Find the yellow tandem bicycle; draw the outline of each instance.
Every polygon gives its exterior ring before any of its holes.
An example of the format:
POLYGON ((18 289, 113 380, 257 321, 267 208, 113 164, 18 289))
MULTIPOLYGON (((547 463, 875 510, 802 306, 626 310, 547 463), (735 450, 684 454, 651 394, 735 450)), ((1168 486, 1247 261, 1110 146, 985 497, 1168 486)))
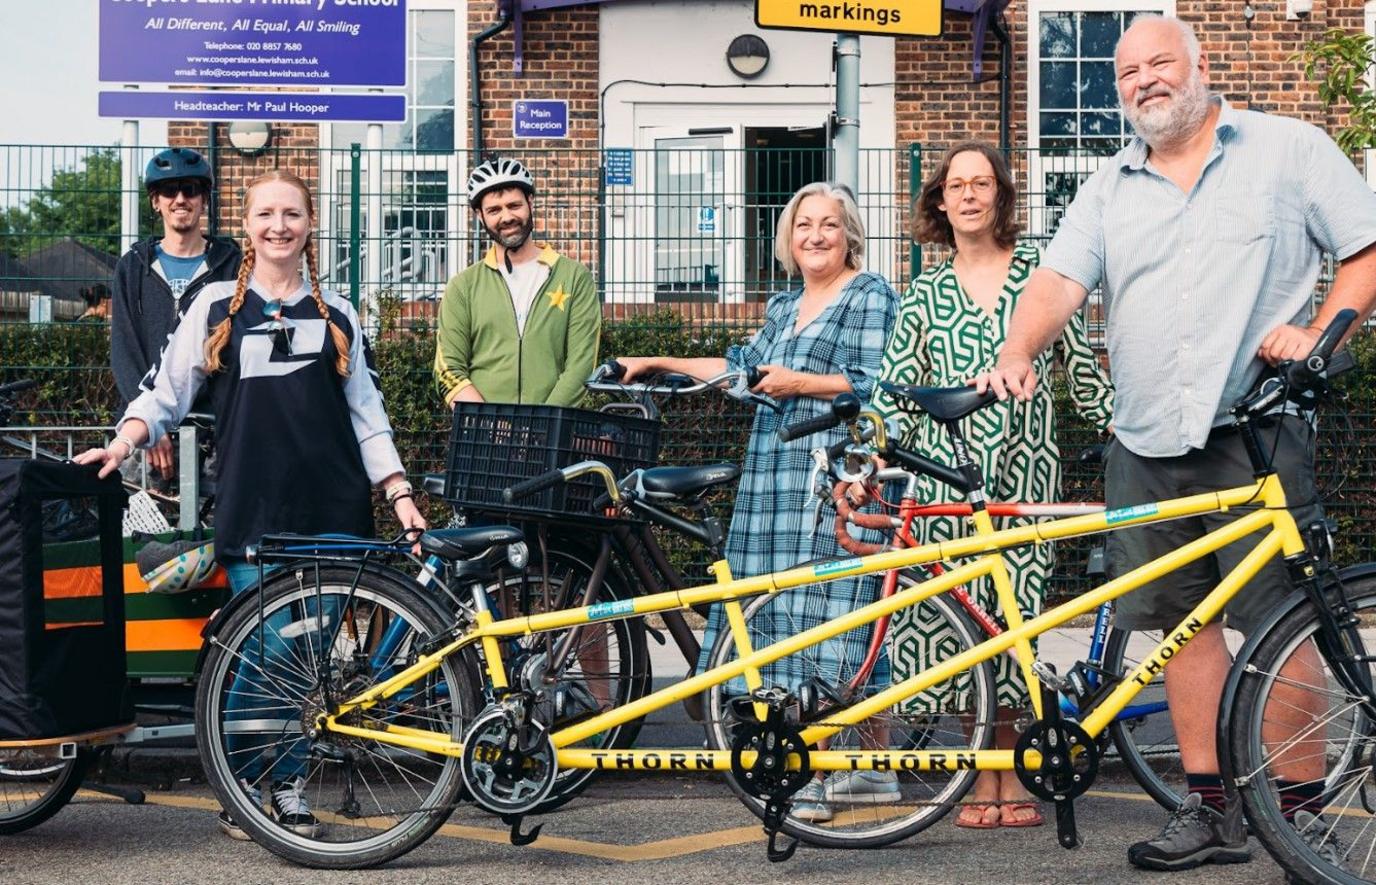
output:
MULTIPOLYGON (((196 734, 209 783, 220 801, 260 845, 296 863, 318 868, 361 868, 396 859, 432 835, 457 805, 469 801, 503 819, 517 845, 536 838, 522 820, 549 798, 558 770, 720 772, 765 826, 772 861, 789 858, 800 840, 832 847, 872 847, 898 841, 928 827, 958 803, 980 770, 1014 770, 1033 793, 1055 804, 1059 842, 1069 848, 1079 843, 1072 802, 1092 785, 1110 722, 1272 557, 1282 556, 1297 590, 1239 652, 1223 696, 1219 744, 1225 776, 1240 792, 1253 831, 1284 867, 1303 881, 1369 882, 1376 845, 1372 776, 1376 699, 1360 626, 1376 612, 1376 568, 1332 569, 1326 527, 1295 524, 1257 422, 1289 403, 1313 406, 1345 355, 1332 353, 1355 314, 1345 310, 1306 360, 1280 366, 1231 410, 1254 463, 1255 484, 995 532, 957 422, 992 400, 970 388, 893 390, 951 430, 959 462, 954 470, 892 447, 876 414, 859 412, 874 423, 874 446, 912 469, 964 480, 977 534, 950 542, 806 565, 762 576, 736 578, 718 561, 712 585, 496 621, 483 588, 520 538, 514 529, 486 527, 448 541, 447 553, 474 582, 457 618, 412 588, 371 580, 344 555, 308 557, 269 577, 256 601, 223 618, 212 636, 198 689, 196 734), (717 602, 725 605, 729 622, 705 671, 624 705, 570 719, 559 709, 558 674, 506 662, 516 638, 717 602), (1081 701, 1079 721, 1063 717, 1056 699, 1059 677, 1032 652, 1035 637, 1232 543, 1251 550, 1205 599, 1128 672, 1102 674, 1099 691, 1081 701), (1029 620, 1019 616, 1001 550, 1222 511, 1239 514, 1226 526, 1029 620), (944 662, 902 681, 846 692, 846 675, 805 666, 813 648, 903 610, 937 615, 946 626, 944 662), (751 638, 775 595, 818 582, 956 559, 962 565, 778 642, 756 647, 751 638), (600 749, 599 733, 699 694, 708 713, 706 748, 600 749), (253 778, 272 759, 300 758, 298 776, 322 826, 306 835, 278 825, 250 793, 253 778), (1033 713, 1015 750, 990 750, 995 706, 990 659, 1014 649, 1032 693, 1033 713), (992 578, 1008 621, 1008 631, 984 640, 942 593, 982 577, 992 578), (1305 832, 1281 811, 1277 782, 1322 782, 1323 813, 1306 817, 1305 832), (790 817, 790 797, 817 776, 840 812, 826 823, 790 817), (881 772, 883 795, 857 787, 859 772, 881 772)), ((603 465, 585 461, 523 483, 514 495, 592 472, 604 476, 613 503, 626 491, 603 465)), ((294 539, 268 537, 256 554, 267 561, 294 539)))

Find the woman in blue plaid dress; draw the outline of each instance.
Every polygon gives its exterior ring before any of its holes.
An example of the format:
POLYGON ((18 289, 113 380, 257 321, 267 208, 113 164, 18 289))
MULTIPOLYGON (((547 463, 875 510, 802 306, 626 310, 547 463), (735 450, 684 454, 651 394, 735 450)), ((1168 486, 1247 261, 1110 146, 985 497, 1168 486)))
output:
MULTIPOLYGON (((757 407, 726 545, 726 555, 734 577, 741 578, 782 570, 814 559, 836 557, 842 553, 827 522, 813 535, 810 450, 839 441, 845 432, 838 428, 783 444, 777 437, 778 429, 826 413, 837 394, 853 393, 865 401, 871 396, 897 309, 898 297, 884 277, 861 270, 864 247, 864 229, 850 191, 821 181, 807 186, 794 195, 780 216, 774 253, 789 275, 802 275, 803 288, 775 295, 767 305, 764 325, 747 343, 729 348, 725 358, 622 358, 628 380, 648 372, 680 372, 702 378, 754 366, 765 374, 755 389, 780 401, 782 412, 757 407)), ((869 576, 790 589, 781 593, 769 607, 769 616, 751 621, 751 643, 756 649, 874 601, 879 579, 869 576)), ((803 682, 817 678, 841 688, 865 657, 870 631, 856 630, 773 664, 765 673, 766 681, 795 691, 803 682)), ((698 668, 705 670, 711 650, 727 619, 720 605, 712 607, 698 668)), ((886 656, 877 663, 869 685, 882 686, 889 680, 886 656)), ((867 541, 882 540, 876 532, 867 541)))

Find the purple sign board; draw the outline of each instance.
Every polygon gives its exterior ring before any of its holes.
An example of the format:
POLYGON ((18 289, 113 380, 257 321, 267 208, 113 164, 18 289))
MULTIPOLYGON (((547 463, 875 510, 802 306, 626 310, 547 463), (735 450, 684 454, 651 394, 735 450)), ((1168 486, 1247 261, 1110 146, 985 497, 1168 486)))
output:
POLYGON ((153 83, 225 86, 398 87, 406 85, 406 0, 259 0, 99 0, 99 80, 108 83, 153 83))
POLYGON ((239 92, 223 91, 197 92, 191 91, 151 92, 131 91, 101 91, 98 104, 100 116, 125 119, 220 120, 252 119, 280 122, 400 122, 406 118, 405 95, 363 94, 332 94, 297 92, 239 92))
POLYGON ((568 137, 568 103, 563 100, 521 100, 513 101, 513 133, 516 138, 564 139, 568 137))

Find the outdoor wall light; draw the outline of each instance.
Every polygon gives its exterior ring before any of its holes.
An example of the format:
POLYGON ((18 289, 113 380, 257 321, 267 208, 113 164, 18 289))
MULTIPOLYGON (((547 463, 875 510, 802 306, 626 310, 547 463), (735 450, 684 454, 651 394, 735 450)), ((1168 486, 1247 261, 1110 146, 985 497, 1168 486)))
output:
POLYGON ((752 79, 759 76, 767 67, 770 57, 769 47, 761 37, 753 34, 744 34, 734 38, 729 45, 726 54, 726 60, 729 67, 735 74, 745 79, 752 79))
POLYGON ((232 147, 243 156, 251 157, 262 153, 270 146, 272 131, 270 126, 266 121, 242 120, 231 123, 228 128, 228 139, 232 147))

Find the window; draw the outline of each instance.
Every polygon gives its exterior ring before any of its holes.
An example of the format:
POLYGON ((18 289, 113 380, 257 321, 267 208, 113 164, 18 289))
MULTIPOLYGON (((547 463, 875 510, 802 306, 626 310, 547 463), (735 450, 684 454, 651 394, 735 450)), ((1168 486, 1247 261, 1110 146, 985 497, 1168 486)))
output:
MULTIPOLYGON (((408 54, 407 118, 403 123, 383 125, 383 148, 423 151, 451 152, 455 149, 454 127, 456 68, 455 13, 447 10, 413 10, 409 16, 411 30, 408 54)), ((331 138, 334 148, 346 148, 352 143, 365 143, 366 124, 346 124, 333 125, 331 138)))
POLYGON ((1030 10, 1037 37, 1030 48, 1028 181, 1029 233, 1049 237, 1075 193, 1079 184, 1131 139, 1132 131, 1119 109, 1113 58, 1118 39, 1140 14, 1174 14, 1173 3, 1148 0, 1044 0, 1032 3, 1030 10))

